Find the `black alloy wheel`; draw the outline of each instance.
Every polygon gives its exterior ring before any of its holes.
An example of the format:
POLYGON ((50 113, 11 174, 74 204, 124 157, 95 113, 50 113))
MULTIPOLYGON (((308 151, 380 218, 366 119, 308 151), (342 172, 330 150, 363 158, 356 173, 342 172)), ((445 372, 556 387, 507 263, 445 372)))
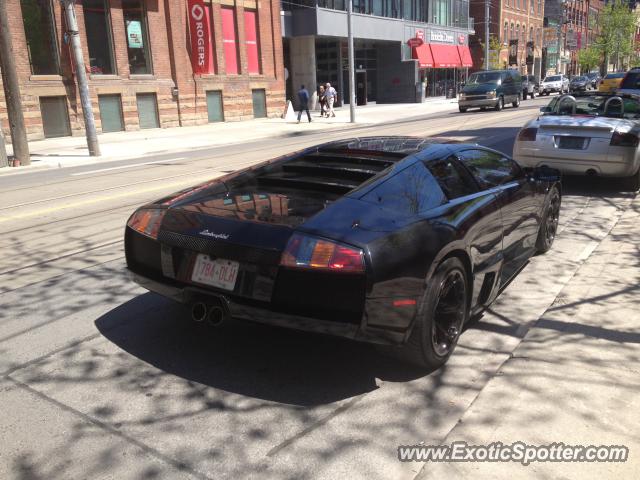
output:
POLYGON ((408 362, 431 371, 444 365, 454 350, 469 315, 468 298, 468 285, 466 272, 461 260, 455 257, 450 257, 440 264, 429 282, 423 301, 416 317, 411 335, 402 352, 401 358, 408 362))
POLYGON ((440 284, 438 296, 432 322, 431 334, 432 348, 438 357, 447 357, 453 350, 461 331, 465 317, 466 303, 465 280, 461 271, 455 269, 449 271, 447 275, 440 284))
POLYGON ((538 253, 545 253, 550 249, 555 239, 558 227, 561 202, 561 198, 557 187, 553 187, 550 193, 541 222, 536 243, 536 249, 538 253))

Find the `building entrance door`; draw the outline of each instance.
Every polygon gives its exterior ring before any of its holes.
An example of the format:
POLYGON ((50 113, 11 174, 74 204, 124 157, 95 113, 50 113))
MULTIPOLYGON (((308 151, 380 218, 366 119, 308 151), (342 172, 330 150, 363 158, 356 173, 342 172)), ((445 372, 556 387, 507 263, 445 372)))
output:
POLYGON ((356 105, 367 105, 367 74, 366 70, 356 71, 356 105))

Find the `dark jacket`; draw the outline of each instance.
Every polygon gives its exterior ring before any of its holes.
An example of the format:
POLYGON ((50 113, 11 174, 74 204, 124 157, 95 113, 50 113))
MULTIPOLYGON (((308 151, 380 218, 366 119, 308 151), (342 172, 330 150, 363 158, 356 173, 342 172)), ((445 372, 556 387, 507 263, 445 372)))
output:
POLYGON ((301 107, 304 108, 308 107, 309 97, 309 92, 304 88, 303 88, 298 91, 298 97, 301 107))

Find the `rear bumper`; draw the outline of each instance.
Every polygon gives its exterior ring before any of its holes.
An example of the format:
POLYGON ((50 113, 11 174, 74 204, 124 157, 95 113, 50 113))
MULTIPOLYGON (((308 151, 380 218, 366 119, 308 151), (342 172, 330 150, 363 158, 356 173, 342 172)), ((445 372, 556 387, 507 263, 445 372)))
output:
POLYGON ((542 157, 536 157, 518 152, 516 147, 514 151, 514 159, 521 165, 527 167, 538 167, 545 165, 560 170, 563 174, 574 175, 586 175, 588 170, 593 170, 600 176, 621 178, 630 176, 637 172, 639 167, 638 163, 633 161, 607 162, 596 162, 569 160, 565 159, 542 157))
MULTIPOLYGON (((133 281, 148 290, 184 304, 189 304, 195 301, 222 301, 226 307, 231 318, 246 320, 271 325, 316 333, 320 333, 347 338, 368 343, 395 345, 403 344, 408 336, 408 328, 400 329, 394 329, 374 327, 368 324, 368 313, 364 315, 360 324, 336 322, 286 313, 256 306, 237 302, 227 296, 196 287, 170 284, 156 280, 131 272, 133 281)), ((365 311, 372 311, 366 307, 365 311)))

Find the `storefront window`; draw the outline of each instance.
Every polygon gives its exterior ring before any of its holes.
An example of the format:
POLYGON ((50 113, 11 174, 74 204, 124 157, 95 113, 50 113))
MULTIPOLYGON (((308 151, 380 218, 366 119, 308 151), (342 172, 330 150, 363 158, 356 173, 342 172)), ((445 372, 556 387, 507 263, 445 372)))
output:
POLYGON ((132 74, 152 74, 151 56, 150 52, 146 18, 146 10, 142 0, 122 0, 122 7, 125 24, 127 39, 127 44, 130 72, 132 74))
POLYGON ((231 7, 223 7, 221 10, 223 36, 224 50, 224 54, 227 74, 239 74, 239 66, 238 43, 235 16, 235 8, 231 7))
POLYGON ((88 51, 89 51, 89 61, 92 74, 111 74, 115 73, 112 46, 110 18, 109 15, 109 7, 105 0, 84 0, 83 4, 83 9, 88 51))
POLYGON ((248 73, 253 74, 261 74, 260 50, 259 35, 257 16, 257 12, 254 10, 250 10, 246 9, 244 13, 245 39, 248 65, 248 73))
POLYGON ((59 58, 57 49, 56 32, 54 20, 52 13, 52 5, 50 0, 20 0, 31 69, 31 73, 35 75, 54 75, 59 74, 59 58))

